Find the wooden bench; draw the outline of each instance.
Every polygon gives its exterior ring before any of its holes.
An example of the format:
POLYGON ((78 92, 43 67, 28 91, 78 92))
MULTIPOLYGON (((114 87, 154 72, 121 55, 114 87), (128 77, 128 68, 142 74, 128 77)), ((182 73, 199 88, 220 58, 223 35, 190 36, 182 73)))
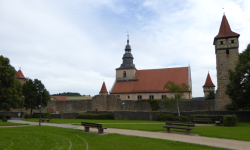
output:
POLYGON ((211 123, 211 118, 193 118, 193 122, 196 122, 194 123, 199 122, 208 122, 208 125, 210 121, 211 123))
POLYGON ((7 122, 8 119, 3 117, 2 120, 2 122, 7 122))
POLYGON ((45 122, 50 123, 50 120, 53 118, 51 117, 44 117, 41 119, 43 123, 44 122, 47 121, 45 122))
POLYGON ((98 134, 102 134, 104 129, 108 129, 107 128, 103 128, 102 125, 102 124, 91 123, 85 122, 81 122, 81 125, 84 126, 84 130, 85 132, 89 132, 89 128, 97 128, 98 130, 98 134))
POLYGON ((195 127, 195 123, 183 122, 170 121, 166 121, 166 126, 162 126, 167 129, 167 132, 170 132, 170 128, 178 129, 182 129, 187 130, 187 134, 190 134, 190 130, 191 130, 195 128, 189 128, 191 127, 195 127))

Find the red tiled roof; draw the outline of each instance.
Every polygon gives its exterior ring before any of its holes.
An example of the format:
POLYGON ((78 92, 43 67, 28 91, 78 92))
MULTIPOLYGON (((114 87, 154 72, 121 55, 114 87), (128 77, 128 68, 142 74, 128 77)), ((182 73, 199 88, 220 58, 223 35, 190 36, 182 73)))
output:
POLYGON ((104 81, 101 89, 99 93, 108 93, 106 87, 105 83, 104 81))
POLYGON ((212 81, 209 73, 208 73, 206 81, 203 87, 215 87, 215 86, 212 81))
POLYGON ((21 70, 18 70, 18 71, 15 76, 19 79, 25 79, 25 78, 21 70))
POLYGON ((240 36, 240 34, 233 32, 231 29, 227 19, 225 15, 223 15, 223 16, 219 32, 217 36, 215 38, 229 37, 233 37, 237 36, 236 37, 240 36))
POLYGON ((137 74, 140 80, 136 81, 128 81, 130 82, 124 81, 120 81, 116 82, 112 91, 111 90, 111 94, 134 93, 166 93, 170 91, 166 90, 162 90, 167 81, 170 80, 178 84, 184 83, 188 85, 188 67, 182 67, 178 68, 168 68, 162 69, 142 70, 137 70, 137 74))
POLYGON ((63 101, 70 101, 65 97, 52 97, 55 98, 56 100, 63 101))

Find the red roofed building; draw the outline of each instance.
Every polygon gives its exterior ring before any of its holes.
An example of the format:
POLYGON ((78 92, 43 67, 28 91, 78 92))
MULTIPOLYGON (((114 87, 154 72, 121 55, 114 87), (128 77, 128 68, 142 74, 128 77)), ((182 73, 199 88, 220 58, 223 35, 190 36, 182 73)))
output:
POLYGON ((101 95, 108 95, 108 94, 105 83, 104 81, 101 89, 99 93, 101 95))
POLYGON ((204 98, 206 98, 210 91, 213 91, 214 93, 215 87, 215 86, 212 81, 209 72, 206 79, 206 81, 203 87, 204 93, 204 98))
POLYGON ((53 97, 53 100, 60 101, 70 101, 65 97, 53 97))
POLYGON ((21 70, 22 69, 19 69, 15 76, 16 76, 16 77, 21 84, 22 84, 26 83, 26 79, 23 74, 21 70))
POLYGON ((138 70, 135 67, 133 63, 133 57, 131 53, 131 47, 129 44, 129 38, 127 44, 125 48, 125 53, 123 56, 123 62, 120 67, 116 69, 116 80, 109 94, 117 95, 122 100, 129 100, 152 99, 162 99, 166 96, 171 98, 174 94, 167 90, 162 90, 167 81, 172 81, 178 84, 186 83, 189 87, 189 91, 184 92, 184 99, 192 99, 192 89, 191 72, 190 67, 168 68, 160 69, 138 70))

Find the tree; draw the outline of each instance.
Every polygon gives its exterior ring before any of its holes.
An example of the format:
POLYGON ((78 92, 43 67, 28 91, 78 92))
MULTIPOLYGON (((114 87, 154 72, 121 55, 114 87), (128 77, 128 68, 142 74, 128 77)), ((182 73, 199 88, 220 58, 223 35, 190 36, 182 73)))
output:
POLYGON ((5 110, 9 111, 11 107, 12 108, 17 108, 22 107, 24 100, 22 90, 22 86, 20 82, 15 78, 16 71, 13 66, 10 65, 10 63, 9 59, 4 57, 1 54, 0 59, 0 110, 5 110))
POLYGON ((235 108, 250 108, 250 64, 250 44, 248 44, 247 49, 244 50, 238 57, 238 62, 234 70, 235 71, 229 71, 229 78, 230 82, 229 83, 226 87, 227 87, 225 93, 231 98, 232 102, 231 104, 234 105, 235 108))
POLYGON ((178 85, 171 81, 167 81, 162 90, 167 89, 172 93, 174 94, 174 97, 165 97, 165 100, 164 98, 163 103, 167 109, 169 106, 173 106, 175 103, 178 110, 178 115, 180 116, 179 106, 179 102, 182 98, 183 100, 184 92, 189 91, 189 86, 184 83, 178 85))
POLYGON ((41 89, 43 90, 42 95, 42 107, 46 107, 48 103, 49 99, 50 101, 50 96, 49 92, 45 89, 45 87, 42 83, 42 82, 37 79, 34 79, 34 82, 32 79, 28 79, 24 85, 23 83, 23 92, 25 97, 24 106, 27 109, 31 109, 30 115, 31 113, 32 115, 32 110, 38 108, 39 108, 41 96, 41 89))
POLYGON ((215 95, 214 91, 209 91, 209 93, 205 98, 205 100, 208 100, 215 99, 215 95))

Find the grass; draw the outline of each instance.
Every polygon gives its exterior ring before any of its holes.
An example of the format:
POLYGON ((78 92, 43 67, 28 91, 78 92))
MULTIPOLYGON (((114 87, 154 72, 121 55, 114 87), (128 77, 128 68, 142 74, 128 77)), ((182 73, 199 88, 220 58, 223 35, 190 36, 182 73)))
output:
MULTIPOLYGON (((83 119, 53 119, 53 118, 49 121, 52 123, 79 123, 83 122, 100 123, 164 123, 160 121, 155 121, 139 120, 99 120, 83 119)), ((39 118, 31 118, 27 119, 22 119, 23 121, 38 122, 39 122, 39 118)))
MULTIPOLYGON (((196 126, 192 131, 191 129, 191 133, 197 133, 201 136, 213 137, 220 138, 232 139, 246 141, 250 141, 250 123, 248 123, 238 122, 238 125, 235 127, 215 126, 196 126)), ((103 124, 104 127, 110 128, 129 129, 133 130, 152 131, 160 131, 167 130, 161 126, 165 125, 163 124, 103 124)), ((171 131, 184 132, 186 132, 186 130, 171 129, 171 131)))
POLYGON ((87 143, 86 145, 85 140, 88 144, 89 149, 94 150, 128 150, 126 149, 135 150, 146 150, 157 149, 161 150, 165 149, 178 150, 189 149, 196 150, 218 150, 222 148, 219 148, 206 146, 180 142, 140 137, 115 134, 101 135, 94 134, 81 132, 80 130, 43 126, 31 126, 27 127, 3 128, 0 128, 0 149, 23 149, 27 150, 32 149, 52 149, 56 150, 63 149, 69 149, 73 150, 86 149, 87 143))
POLYGON ((0 126, 14 126, 25 125, 29 125, 27 124, 21 124, 17 123, 5 122, 1 122, 1 119, 0 122, 0 126))

